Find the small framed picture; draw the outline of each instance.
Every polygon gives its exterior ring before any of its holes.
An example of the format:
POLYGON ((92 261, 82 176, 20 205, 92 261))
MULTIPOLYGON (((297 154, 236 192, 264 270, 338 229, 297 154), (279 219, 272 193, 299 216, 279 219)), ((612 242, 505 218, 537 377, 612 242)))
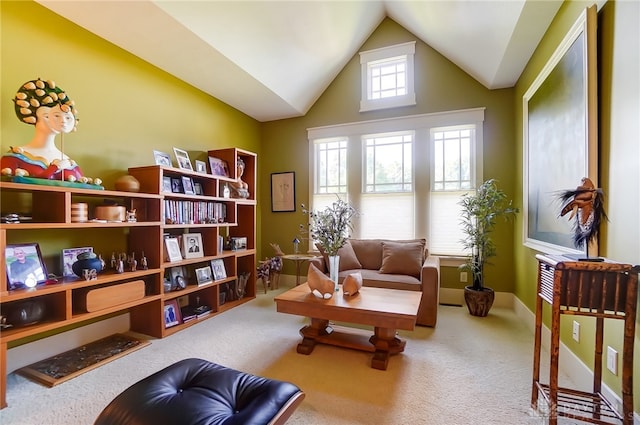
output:
POLYGON ((204 161, 196 160, 195 161, 196 172, 207 174, 207 169, 206 164, 204 161))
POLYGON ((226 270, 223 259, 214 259, 212 260, 211 261, 211 266, 213 270, 213 273, 215 280, 219 280, 227 278, 226 270))
POLYGON ((202 237, 200 233, 185 233, 182 237, 183 248, 184 258, 188 259, 191 258, 198 258, 204 256, 202 240, 202 237))
POLYGON ((181 313, 176 299, 172 299, 165 302, 164 307, 164 311, 165 329, 179 324, 182 322, 181 317, 181 313))
POLYGON ((183 258, 181 254, 179 243, 177 238, 173 237, 165 238, 166 253, 167 255, 166 257, 167 261, 172 262, 181 261, 183 258))
POLYGON ((213 157, 209 157, 209 162, 212 175, 218 176, 229 177, 229 172, 227 162, 221 159, 213 157))
POLYGON ((194 182, 193 185, 194 187, 194 191, 196 195, 203 195, 203 189, 202 184, 198 182, 194 182))
POLYGON ((195 272, 198 286, 200 286, 211 283, 213 282, 212 271, 210 266, 205 266, 207 267, 197 268, 196 267, 195 272))
POLYGON ((186 176, 182 176, 182 181, 183 193, 193 195, 195 194, 193 181, 190 177, 186 176))
POLYGON ((72 269, 72 264, 77 261, 77 256, 82 253, 89 252, 93 252, 93 247, 81 247, 79 248, 75 248, 63 249, 61 257, 62 273, 63 278, 66 277, 76 277, 76 276, 72 269))
POLYGON ((171 290, 173 291, 185 289, 187 285, 187 277, 184 266, 178 266, 170 268, 170 274, 171 290))
POLYGON ((163 176, 163 182, 162 191, 170 193, 173 192, 172 187, 172 181, 171 177, 167 176, 163 176))
POLYGON ((47 272, 45 264, 44 264, 38 243, 27 243, 23 244, 14 244, 6 245, 5 250, 5 255, 7 279, 7 289, 10 290, 35 287, 37 285, 46 283, 47 279, 47 272))
POLYGON ((153 152, 154 154, 155 164, 158 165, 171 167, 172 165, 171 160, 169 154, 160 151, 154 150, 153 152))
POLYGON ((177 148, 173 148, 179 168, 182 169, 193 171, 193 168, 187 151, 177 148))
POLYGON ((178 178, 171 178, 171 192, 174 193, 183 193, 183 186, 182 179, 178 178))
POLYGON ((296 212, 295 195, 295 172, 282 172, 280 173, 271 173, 271 208, 272 212, 296 212))

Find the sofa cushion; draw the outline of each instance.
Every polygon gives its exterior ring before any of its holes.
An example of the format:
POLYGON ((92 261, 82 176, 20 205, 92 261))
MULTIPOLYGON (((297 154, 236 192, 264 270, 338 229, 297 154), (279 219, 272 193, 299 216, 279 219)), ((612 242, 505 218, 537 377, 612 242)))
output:
POLYGON ((342 283, 349 274, 356 273, 360 273, 363 279, 363 286, 368 287, 377 287, 381 288, 405 290, 422 291, 422 285, 419 279, 412 276, 399 274, 382 274, 377 270, 358 269, 354 270, 347 270, 339 273, 339 281, 342 283))
MULTIPOLYGON (((348 240, 343 247, 340 248, 337 253, 340 258, 339 263, 339 271, 349 270, 354 269, 358 269, 363 268, 357 257, 352 246, 348 240)), ((329 270, 329 262, 328 255, 320 245, 316 245, 317 248, 323 256, 325 263, 326 270, 329 270)))
POLYGON ((383 241, 382 244, 383 253, 382 264, 379 271, 384 274, 402 274, 419 277, 424 257, 425 245, 421 242, 399 242, 383 241))

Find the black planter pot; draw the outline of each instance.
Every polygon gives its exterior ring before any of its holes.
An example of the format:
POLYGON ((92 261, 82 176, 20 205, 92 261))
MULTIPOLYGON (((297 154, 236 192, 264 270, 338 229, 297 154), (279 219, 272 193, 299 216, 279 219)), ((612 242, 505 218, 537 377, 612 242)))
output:
POLYGON ((464 289, 464 297, 469 313, 473 316, 482 317, 486 317, 493 304, 495 296, 493 289, 484 287, 482 290, 474 290, 472 286, 466 286, 464 289))

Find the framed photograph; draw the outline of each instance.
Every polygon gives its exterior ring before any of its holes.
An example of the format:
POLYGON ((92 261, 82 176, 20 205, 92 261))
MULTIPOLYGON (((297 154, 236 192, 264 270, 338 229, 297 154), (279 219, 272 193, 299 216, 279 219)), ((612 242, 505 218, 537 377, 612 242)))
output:
POLYGON ((190 177, 186 176, 182 176, 182 182, 183 192, 186 194, 194 195, 195 194, 193 181, 190 177))
POLYGON ((164 239, 165 243, 166 249, 167 258, 166 256, 167 261, 172 262, 181 261, 183 258, 181 254, 179 243, 177 238, 173 237, 169 237, 164 239))
POLYGON ((204 256, 202 240, 202 237, 200 233, 187 233, 182 236, 183 253, 185 259, 202 257, 204 256))
POLYGON ((76 276, 72 269, 72 264, 77 261, 77 256, 82 253, 89 252, 93 252, 93 247, 81 247, 79 248, 71 248, 62 250, 61 261, 62 276, 65 277, 76 277, 76 276))
MULTIPOLYGON (((584 177, 590 178, 597 188, 597 130, 596 29, 597 13, 593 6, 585 10, 558 47, 523 97, 523 132, 524 174, 523 178, 524 242, 526 246, 545 253, 566 254, 580 254, 573 244, 572 235, 573 223, 566 218, 559 218, 561 205, 557 197, 561 191, 575 189, 584 177)), ((597 245, 589 248, 588 255, 597 255, 597 245)))
POLYGON ((171 167, 172 165, 170 156, 167 153, 155 150, 153 151, 154 155, 155 164, 158 165, 171 167))
POLYGON ((229 177, 229 172, 227 162, 221 159, 213 157, 209 157, 209 163, 212 175, 218 176, 229 177))
POLYGON ((198 160, 195 160, 195 171, 200 173, 207 174, 207 171, 206 162, 198 160))
POLYGON ((46 267, 43 261, 38 243, 27 243, 23 244, 8 244, 5 248, 5 255, 7 278, 7 290, 36 287, 34 286, 46 283, 47 279, 47 272, 46 267))
POLYGON ((213 275, 215 279, 215 280, 219 280, 227 278, 226 270, 223 259, 214 259, 212 260, 211 261, 211 267, 213 270, 213 275))
POLYGON ((181 178, 171 178, 171 192, 174 193, 183 193, 183 183, 181 178))
POLYGON ((194 191, 196 195, 203 195, 203 189, 202 184, 198 182, 194 182, 193 185, 194 191))
POLYGON ((173 149, 179 168, 182 169, 193 171, 193 168, 187 151, 177 148, 174 147, 173 149))
POLYGON ((235 251, 240 250, 246 250, 247 248, 247 237, 231 237, 230 240, 231 246, 231 250, 235 251))
POLYGON ((182 322, 181 317, 181 313, 176 299, 172 299, 165 302, 164 307, 164 311, 165 329, 179 324, 182 322))
POLYGON ((172 187, 172 181, 171 177, 167 176, 163 176, 163 182, 162 191, 165 192, 171 193, 173 192, 172 187))
POLYGON ((170 268, 170 276, 171 290, 173 291, 185 289, 187 285, 187 275, 184 266, 178 266, 170 268))
POLYGON ((207 284, 214 282, 213 281, 212 271, 210 266, 206 266, 204 267, 195 269, 196 278, 198 286, 204 285, 207 284))
POLYGON ((282 172, 280 173, 271 173, 271 206, 272 212, 296 212, 295 195, 295 172, 282 172))

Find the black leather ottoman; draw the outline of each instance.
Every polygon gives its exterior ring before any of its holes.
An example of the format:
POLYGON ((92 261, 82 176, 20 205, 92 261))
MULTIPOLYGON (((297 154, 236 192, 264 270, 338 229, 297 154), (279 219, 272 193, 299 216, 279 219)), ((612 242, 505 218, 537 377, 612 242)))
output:
POLYGON ((232 369, 200 359, 190 358, 173 364, 134 384, 119 395, 103 410, 96 420, 95 425, 210 425, 215 424, 236 425, 284 424, 304 398, 304 392, 291 383, 260 377, 232 369))

